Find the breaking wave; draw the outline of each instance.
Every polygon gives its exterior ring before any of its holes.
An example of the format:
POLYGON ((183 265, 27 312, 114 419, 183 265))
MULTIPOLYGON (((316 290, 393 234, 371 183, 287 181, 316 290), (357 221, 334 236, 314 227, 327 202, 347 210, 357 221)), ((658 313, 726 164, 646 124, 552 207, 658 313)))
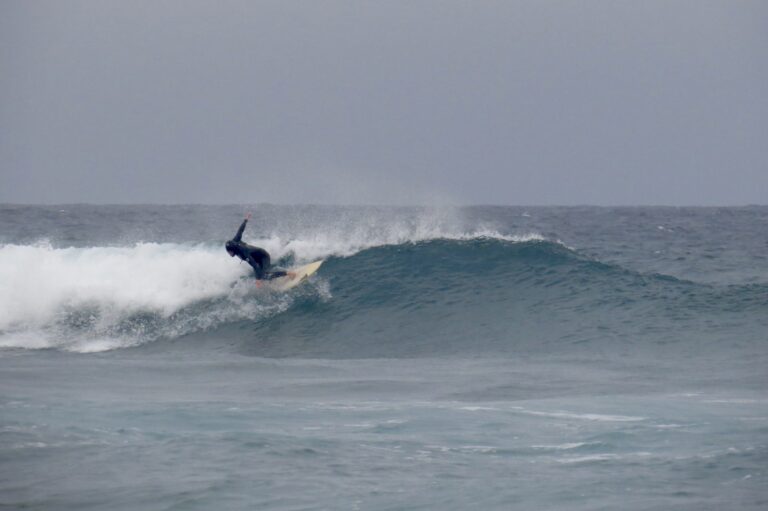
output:
MULTIPOLYGON (((109 246, 56 248, 46 241, 30 245, 8 244, 0 246, 0 347, 57 348, 82 352, 99 351, 140 344, 160 338, 172 338, 239 320, 252 321, 262 319, 287 310, 301 291, 282 295, 257 292, 250 277, 250 267, 236 259, 229 259, 219 245, 166 243, 137 243, 131 246, 109 246)), ((285 240, 274 237, 253 241, 269 250, 278 263, 292 265, 323 258, 345 258, 372 247, 396 243, 415 243, 434 235, 433 230, 408 231, 408 238, 399 230, 372 235, 361 232, 347 232, 335 235, 319 234, 304 238, 285 240)), ((514 242, 541 238, 535 234, 516 238, 485 230, 472 233, 445 234, 457 240, 492 236, 514 242)))
POLYGON ((503 235, 487 228, 463 233, 412 229, 406 233, 353 231, 283 240, 275 236, 253 241, 271 252, 278 265, 291 266, 322 258, 327 261, 312 282, 283 295, 255 289, 248 265, 228 257, 218 244, 138 243, 131 246, 111 246, 58 248, 46 243, 0 245, 0 347, 33 349, 52 348, 86 353, 135 346, 159 340, 183 338, 240 344, 245 352, 260 356, 389 357, 471 353, 482 355, 526 351, 585 343, 671 343, 694 339, 717 339, 717 329, 702 329, 701 316, 721 316, 718 324, 729 325, 749 314, 766 315, 765 285, 717 287, 654 274, 643 274, 591 259, 566 246, 533 233, 522 236, 503 235))

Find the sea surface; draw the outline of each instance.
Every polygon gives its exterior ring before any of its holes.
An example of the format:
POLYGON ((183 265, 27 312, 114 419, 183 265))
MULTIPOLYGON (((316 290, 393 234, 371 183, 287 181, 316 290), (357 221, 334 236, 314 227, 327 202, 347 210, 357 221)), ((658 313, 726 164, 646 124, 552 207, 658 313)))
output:
POLYGON ((509 207, 419 208, 283 206, 0 206, 0 509, 51 510, 768 510, 768 207, 718 208, 535 208, 509 207), (312 280, 283 295, 256 288, 249 267, 223 251, 247 210, 254 213, 243 240, 267 249, 282 268, 322 259, 324 263, 312 280))

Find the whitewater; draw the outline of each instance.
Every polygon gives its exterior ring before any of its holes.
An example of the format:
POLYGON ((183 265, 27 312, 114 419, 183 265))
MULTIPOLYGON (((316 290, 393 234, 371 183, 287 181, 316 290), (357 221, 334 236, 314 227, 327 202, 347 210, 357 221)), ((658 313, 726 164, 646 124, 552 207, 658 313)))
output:
POLYGON ((421 208, 302 206, 0 206, 0 505, 14 509, 470 509, 765 509, 768 494, 768 208, 519 208, 515 207, 421 208), (323 258, 319 274, 287 294, 257 290, 249 266, 229 257, 223 248, 248 210, 254 213, 243 240, 269 250, 274 263, 286 268, 323 258))

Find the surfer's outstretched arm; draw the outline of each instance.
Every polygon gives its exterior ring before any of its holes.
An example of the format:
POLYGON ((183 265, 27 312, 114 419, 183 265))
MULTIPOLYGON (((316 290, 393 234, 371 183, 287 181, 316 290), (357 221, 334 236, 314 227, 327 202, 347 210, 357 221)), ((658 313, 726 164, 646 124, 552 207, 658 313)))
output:
POLYGON ((245 228, 248 221, 251 217, 251 213, 248 213, 239 228, 234 238, 233 237, 233 241, 240 242, 243 233, 245 228))

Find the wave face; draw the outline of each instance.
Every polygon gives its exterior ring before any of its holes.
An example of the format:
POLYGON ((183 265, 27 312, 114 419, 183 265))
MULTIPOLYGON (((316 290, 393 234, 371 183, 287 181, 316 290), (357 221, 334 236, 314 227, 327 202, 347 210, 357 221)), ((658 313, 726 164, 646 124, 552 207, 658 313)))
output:
MULTIPOLYGON (((80 238, 67 244, 60 237, 73 219, 47 219, 61 229, 49 228, 33 242, 16 233, 0 247, 0 347, 33 349, 48 348, 88 352, 147 345, 202 346, 235 345, 243 352, 260 356, 356 358, 470 355, 481 356, 518 355, 542 350, 560 352, 592 346, 592 353, 668 345, 684 350, 716 348, 724 343, 762 343, 768 320, 768 286, 758 275, 741 273, 732 283, 717 283, 718 276, 691 281, 686 274, 655 272, 662 263, 614 251, 621 238, 602 242, 596 234, 587 243, 560 226, 572 220, 573 212, 553 224, 554 211, 518 211, 504 208, 448 214, 405 210, 300 210, 270 209, 261 216, 272 215, 271 230, 256 227, 246 233, 246 240, 269 249, 278 264, 289 266, 321 258, 327 261, 312 282, 284 295, 256 290, 248 266, 227 257, 220 244, 234 228, 231 211, 199 207, 192 213, 226 234, 213 242, 207 232, 185 233, 186 241, 164 234, 189 223, 190 211, 162 210, 163 217, 183 218, 164 227, 153 224, 157 210, 133 212, 160 235, 135 242, 136 225, 122 208, 108 210, 119 228, 111 239, 82 219, 94 222, 92 210, 79 211, 80 238)), ((636 243, 656 249, 659 240, 644 244, 642 233, 636 243)), ((655 236, 667 236, 671 228, 653 230, 655 236)), ((703 256, 697 274, 711 260, 703 256)))
POLYGON ((467 240, 434 240, 412 244, 372 248, 348 258, 332 258, 323 268, 334 299, 319 302, 306 298, 282 314, 254 324, 248 352, 264 356, 396 357, 466 354, 484 356, 538 352, 561 352, 592 343, 601 349, 639 347, 678 343, 685 349, 715 344, 737 333, 744 338, 761 339, 768 315, 768 285, 714 287, 656 274, 646 275, 589 259, 556 242, 538 240, 519 242, 487 238, 467 240))

